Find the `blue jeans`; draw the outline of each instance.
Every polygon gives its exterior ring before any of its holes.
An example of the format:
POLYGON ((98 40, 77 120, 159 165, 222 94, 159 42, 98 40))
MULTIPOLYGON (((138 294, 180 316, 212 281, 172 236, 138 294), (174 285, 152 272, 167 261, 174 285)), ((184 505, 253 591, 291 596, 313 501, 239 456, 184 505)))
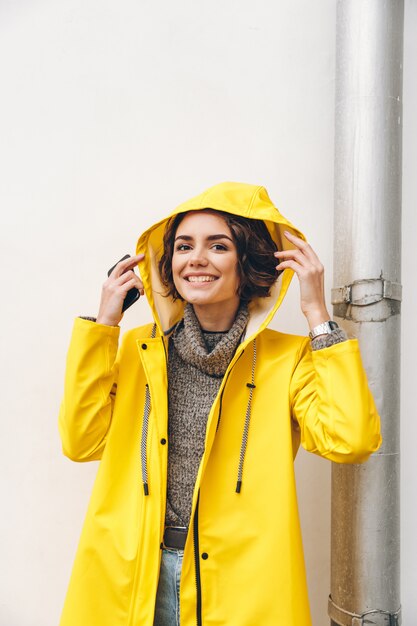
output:
POLYGON ((183 557, 183 550, 171 549, 163 548, 162 555, 156 601, 154 621, 154 626, 180 626, 180 609, 179 600, 180 580, 183 557))

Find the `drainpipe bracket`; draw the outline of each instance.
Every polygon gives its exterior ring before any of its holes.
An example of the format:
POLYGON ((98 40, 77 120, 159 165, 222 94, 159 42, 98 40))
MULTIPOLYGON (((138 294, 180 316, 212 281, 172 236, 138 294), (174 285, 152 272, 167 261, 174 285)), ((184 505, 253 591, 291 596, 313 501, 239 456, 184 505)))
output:
POLYGON ((402 301, 402 285, 399 283, 392 282, 382 278, 368 279, 358 280, 346 286, 336 287, 331 290, 331 299, 333 305, 342 304, 348 304, 356 306, 366 306, 378 303, 385 299, 398 301, 402 301))
POLYGON ((394 613, 390 613, 386 611, 376 609, 374 610, 368 610, 360 615, 346 611, 334 603, 330 595, 329 597, 328 602, 328 614, 331 620, 336 624, 340 626, 365 626, 369 625, 376 626, 401 626, 402 622, 401 607, 394 613))

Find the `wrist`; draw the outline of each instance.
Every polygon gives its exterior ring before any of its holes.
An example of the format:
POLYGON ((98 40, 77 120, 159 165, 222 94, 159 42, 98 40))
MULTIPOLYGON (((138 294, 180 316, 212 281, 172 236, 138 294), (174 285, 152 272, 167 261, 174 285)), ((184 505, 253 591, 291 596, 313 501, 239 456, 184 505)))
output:
POLYGON ((316 311, 306 312, 304 313, 306 317, 309 327, 310 331, 321 324, 332 319, 327 309, 322 309, 316 311))
POLYGON ((99 315, 96 319, 96 323, 108 326, 112 326, 114 327, 118 326, 118 322, 114 320, 109 319, 99 315))

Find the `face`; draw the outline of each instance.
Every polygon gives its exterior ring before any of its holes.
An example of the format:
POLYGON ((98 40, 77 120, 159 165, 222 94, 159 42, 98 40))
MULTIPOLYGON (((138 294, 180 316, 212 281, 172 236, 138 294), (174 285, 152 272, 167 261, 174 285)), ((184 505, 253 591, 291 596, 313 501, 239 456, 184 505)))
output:
POLYGON ((223 218, 214 212, 204 211, 188 213, 178 226, 175 236, 174 251, 172 259, 172 270, 175 287, 183 299, 195 306, 238 307, 239 303, 239 297, 237 291, 239 284, 237 265, 238 260, 236 247, 230 229, 223 218))

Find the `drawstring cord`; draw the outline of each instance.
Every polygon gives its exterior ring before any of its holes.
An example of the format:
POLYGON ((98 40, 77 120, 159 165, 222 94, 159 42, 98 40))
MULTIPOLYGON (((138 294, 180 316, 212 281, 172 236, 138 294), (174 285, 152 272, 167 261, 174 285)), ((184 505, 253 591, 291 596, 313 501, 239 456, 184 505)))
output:
MULTIPOLYGON (((149 420, 151 409, 151 400, 150 396, 149 385, 146 383, 145 390, 145 401, 142 424, 141 449, 141 462, 142 480, 145 496, 149 496, 149 488, 147 464, 147 440, 149 420)), ((155 338, 156 334, 156 325, 154 323, 151 334, 151 338, 155 338)))
POLYGON ((254 383, 255 377, 255 370, 257 353, 256 352, 256 338, 253 342, 253 354, 251 376, 251 382, 246 384, 249 389, 249 395, 246 413, 239 460, 238 474, 236 488, 236 493, 241 493, 242 481, 243 467, 246 451, 248 439, 249 425, 250 423, 253 392, 256 387, 254 383))

